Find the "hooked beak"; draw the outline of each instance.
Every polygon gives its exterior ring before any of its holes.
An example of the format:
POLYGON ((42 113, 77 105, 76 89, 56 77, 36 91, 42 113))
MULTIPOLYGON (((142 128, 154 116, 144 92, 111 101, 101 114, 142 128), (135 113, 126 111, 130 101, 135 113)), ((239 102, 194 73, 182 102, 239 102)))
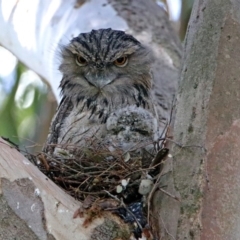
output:
POLYGON ((93 77, 95 78, 91 77, 87 78, 85 76, 85 78, 90 85, 94 86, 99 89, 101 89, 105 87, 105 86, 109 84, 114 80, 113 78, 105 77, 93 77))

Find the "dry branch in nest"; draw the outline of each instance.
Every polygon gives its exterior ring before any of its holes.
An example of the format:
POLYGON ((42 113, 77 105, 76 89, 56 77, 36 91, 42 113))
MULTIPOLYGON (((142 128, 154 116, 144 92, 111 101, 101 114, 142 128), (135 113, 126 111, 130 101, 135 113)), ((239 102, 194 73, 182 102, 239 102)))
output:
MULTIPOLYGON (((125 152, 121 149, 117 149, 110 151, 108 146, 104 144, 97 139, 92 138, 86 141, 86 146, 81 148, 72 146, 58 146, 58 156, 48 154, 43 152, 37 156, 37 164, 41 171, 50 178, 58 185, 62 187, 66 192, 78 200, 82 202, 82 207, 75 212, 74 217, 86 215, 84 226, 88 226, 94 218, 101 216, 101 210, 110 211, 118 215, 126 222, 131 224, 136 238, 141 237, 143 230, 146 231, 148 211, 147 205, 148 201, 147 197, 151 191, 160 171, 162 159, 167 155, 168 150, 162 146, 159 152, 151 153, 141 146, 137 146, 130 152, 125 152)), ((163 138, 162 142, 166 141, 163 138)))

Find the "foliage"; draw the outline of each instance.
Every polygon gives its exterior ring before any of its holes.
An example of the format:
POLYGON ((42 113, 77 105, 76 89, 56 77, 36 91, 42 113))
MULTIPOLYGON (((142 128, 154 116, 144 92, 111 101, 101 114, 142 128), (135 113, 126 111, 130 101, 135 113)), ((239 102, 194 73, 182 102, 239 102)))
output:
MULTIPOLYGON (((26 78, 22 78, 28 71, 24 65, 20 63, 18 63, 15 70, 15 75, 16 75, 14 83, 10 92, 8 93, 2 87, 2 94, 6 96, 0 104, 0 135, 8 138, 12 141, 18 144, 23 145, 27 139, 32 139, 36 128, 36 124, 41 105, 42 105, 46 98, 47 88, 45 84, 42 86, 34 82, 30 82, 26 83, 26 78)), ((0 82, 3 84, 3 81, 0 82)))

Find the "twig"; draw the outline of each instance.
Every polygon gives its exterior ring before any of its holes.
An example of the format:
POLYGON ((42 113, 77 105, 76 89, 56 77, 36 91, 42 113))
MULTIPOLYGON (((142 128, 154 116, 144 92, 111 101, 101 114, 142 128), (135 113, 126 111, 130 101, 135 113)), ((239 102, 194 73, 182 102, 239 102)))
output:
POLYGON ((204 146, 198 145, 183 145, 175 141, 170 138, 161 138, 158 140, 165 140, 165 139, 169 141, 174 143, 175 144, 180 148, 200 148, 204 150, 204 152, 207 152, 207 150, 204 146))
POLYGON ((117 197, 113 195, 109 192, 106 190, 103 191, 105 192, 111 197, 120 203, 122 207, 124 207, 129 214, 134 218, 137 224, 141 231, 142 231, 142 227, 141 225, 133 213, 129 210, 125 204, 121 198, 121 200, 117 198, 117 197))
POLYGON ((159 187, 158 188, 159 190, 164 193, 170 197, 171 197, 176 200, 180 202, 180 199, 177 197, 171 194, 163 189, 159 187))
MULTIPOLYGON (((14 148, 19 151, 20 151, 19 148, 20 147, 8 138, 1 136, 1 138, 12 145, 14 146, 10 146, 11 147, 15 146, 14 147, 14 148)), ((3 143, 2 141, 1 143, 3 143)))
POLYGON ((174 236, 168 231, 162 218, 159 212, 159 216, 162 222, 164 228, 167 234, 175 240, 176 240, 174 236))
POLYGON ((147 219, 149 226, 150 224, 150 215, 151 201, 154 193, 158 187, 158 184, 162 175, 162 170, 159 174, 159 175, 156 182, 153 187, 150 193, 149 194, 148 198, 148 202, 147 206, 148 205, 147 219))

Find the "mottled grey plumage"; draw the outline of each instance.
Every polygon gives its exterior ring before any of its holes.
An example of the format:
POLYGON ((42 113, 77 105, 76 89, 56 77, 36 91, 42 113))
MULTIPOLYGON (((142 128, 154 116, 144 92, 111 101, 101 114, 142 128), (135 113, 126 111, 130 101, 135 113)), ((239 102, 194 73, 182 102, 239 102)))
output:
POLYGON ((141 144, 141 146, 152 146, 144 148, 150 150, 154 149, 152 143, 157 141, 159 134, 159 121, 152 94, 152 83, 151 66, 153 62, 153 58, 152 51, 144 46, 133 37, 123 32, 110 29, 102 29, 98 30, 93 30, 89 33, 82 33, 77 37, 73 38, 69 44, 61 48, 62 60, 60 67, 63 77, 60 86, 63 97, 56 114, 52 122, 49 135, 43 151, 58 156, 62 149, 69 151, 77 146, 80 147, 85 145, 87 139, 94 137, 98 138, 103 143, 107 143, 110 149, 119 147, 126 151, 132 150, 136 145, 141 144))

